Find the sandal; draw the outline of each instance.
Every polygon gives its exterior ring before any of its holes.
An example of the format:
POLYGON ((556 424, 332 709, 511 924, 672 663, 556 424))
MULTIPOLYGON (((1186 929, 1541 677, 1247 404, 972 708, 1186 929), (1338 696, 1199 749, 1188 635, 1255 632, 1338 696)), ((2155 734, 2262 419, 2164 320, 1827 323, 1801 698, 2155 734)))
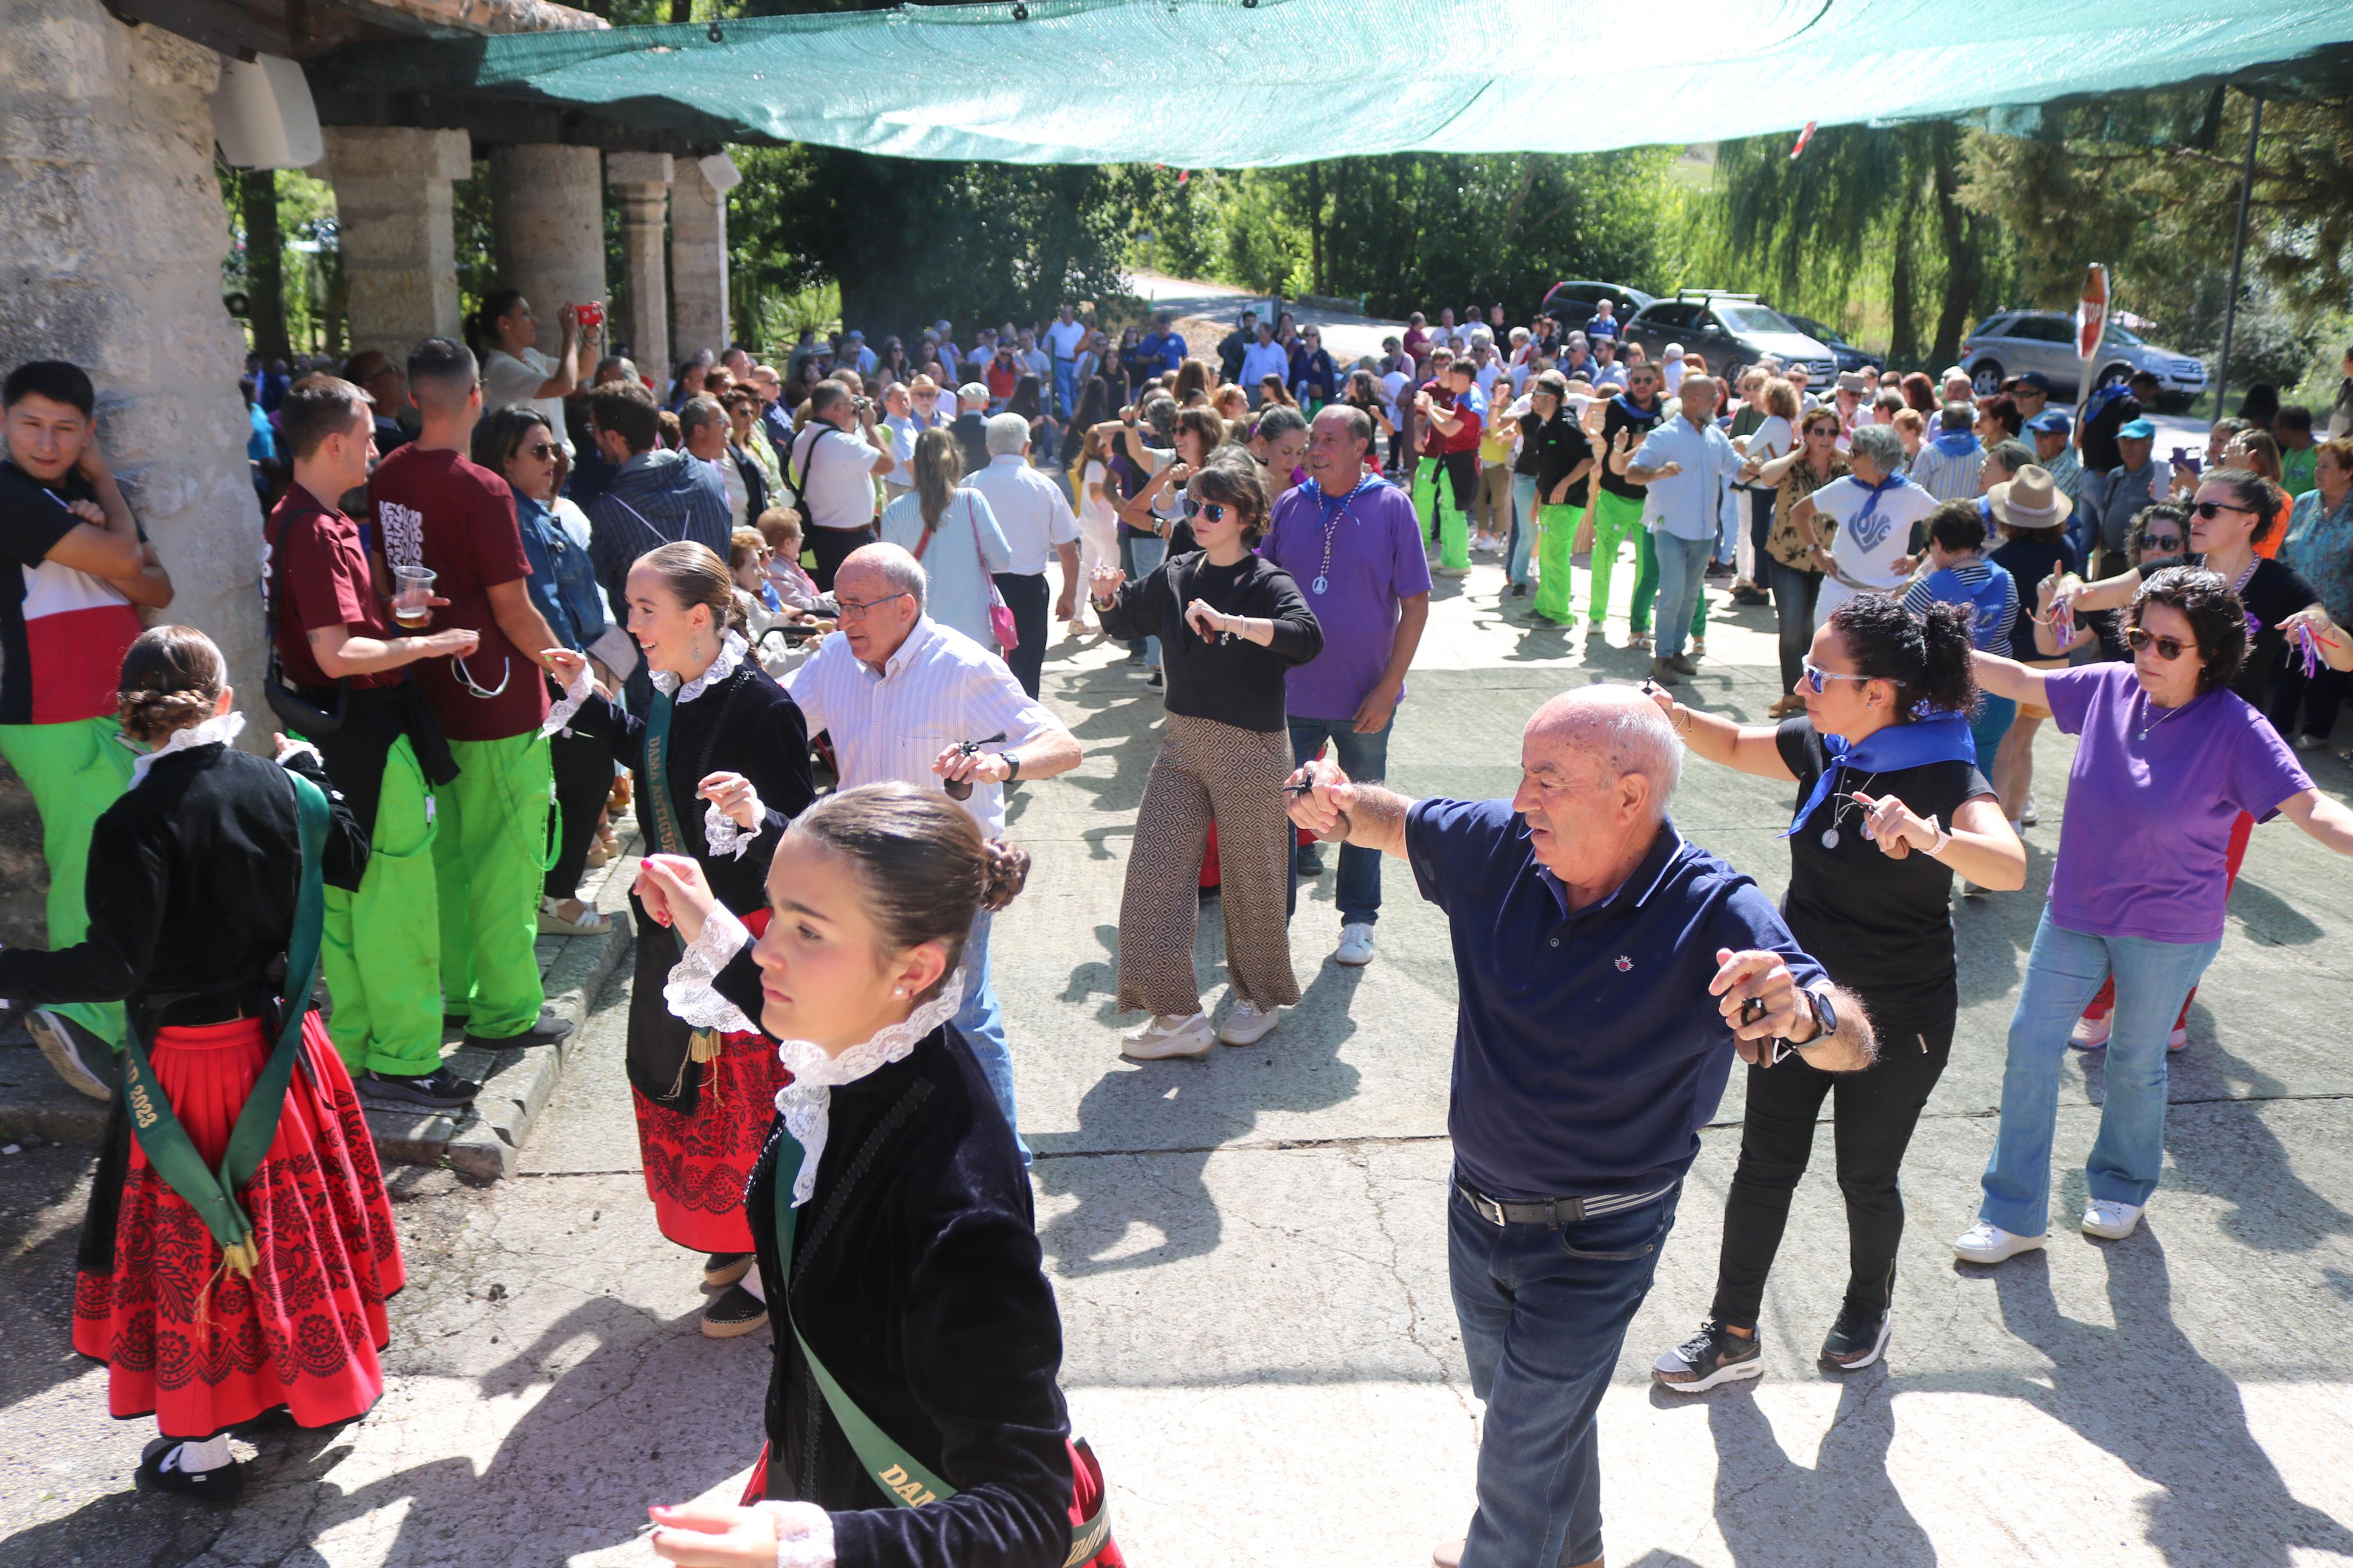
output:
POLYGON ((538 932, 544 935, 599 936, 608 934, 612 929, 611 917, 592 909, 577 899, 560 900, 543 895, 538 915, 538 932), (567 904, 579 912, 567 916, 562 911, 567 904))

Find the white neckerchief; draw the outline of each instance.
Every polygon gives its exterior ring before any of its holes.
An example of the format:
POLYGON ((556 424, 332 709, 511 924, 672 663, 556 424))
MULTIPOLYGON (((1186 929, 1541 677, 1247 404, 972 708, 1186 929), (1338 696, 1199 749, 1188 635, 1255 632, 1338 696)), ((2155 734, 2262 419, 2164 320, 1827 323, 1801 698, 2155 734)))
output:
POLYGON ((722 650, 702 675, 681 688, 679 675, 669 671, 653 671, 649 678, 659 691, 672 695, 675 703, 681 704, 693 700, 712 687, 726 680, 735 673, 749 648, 748 641, 739 633, 730 630, 723 636, 722 650))
POLYGON ((137 789, 155 763, 163 757, 206 744, 233 742, 245 726, 246 719, 241 712, 231 710, 174 731, 164 745, 137 757, 133 762, 128 789, 137 789))

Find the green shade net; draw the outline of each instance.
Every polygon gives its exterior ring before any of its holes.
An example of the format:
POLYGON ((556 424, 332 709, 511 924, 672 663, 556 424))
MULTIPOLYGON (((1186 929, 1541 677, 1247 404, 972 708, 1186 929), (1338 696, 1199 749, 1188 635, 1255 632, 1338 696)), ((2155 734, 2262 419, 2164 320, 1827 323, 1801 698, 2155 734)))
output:
POLYGON ((2353 35, 2353 6, 2341 0, 2017 0, 1984 5, 1958 0, 1035 0, 738 20, 686 26, 447 38, 345 47, 313 67, 330 90, 485 93, 592 106, 620 122, 735 142, 805 142, 923 159, 1240 167, 1388 152, 1587 152, 1636 144, 1703 142, 1824 124, 1956 115, 2342 59, 2353 35))

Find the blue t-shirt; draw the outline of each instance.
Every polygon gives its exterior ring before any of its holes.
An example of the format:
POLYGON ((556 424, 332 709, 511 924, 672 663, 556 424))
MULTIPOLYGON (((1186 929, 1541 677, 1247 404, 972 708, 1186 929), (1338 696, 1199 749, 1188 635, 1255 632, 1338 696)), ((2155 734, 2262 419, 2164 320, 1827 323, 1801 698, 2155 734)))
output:
POLYGON ((1448 914, 1461 994, 1448 1121, 1461 1178, 1490 1197, 1513 1201, 1641 1193, 1679 1181, 1698 1151, 1698 1131, 1715 1114, 1735 1058, 1731 1031, 1709 991, 1720 949, 1779 951, 1802 987, 1825 979, 1751 879, 1683 840, 1667 822, 1641 862, 1614 895, 1569 916, 1556 881, 1536 862, 1525 822, 1506 800, 1417 802, 1407 817, 1405 846, 1421 893, 1448 914))

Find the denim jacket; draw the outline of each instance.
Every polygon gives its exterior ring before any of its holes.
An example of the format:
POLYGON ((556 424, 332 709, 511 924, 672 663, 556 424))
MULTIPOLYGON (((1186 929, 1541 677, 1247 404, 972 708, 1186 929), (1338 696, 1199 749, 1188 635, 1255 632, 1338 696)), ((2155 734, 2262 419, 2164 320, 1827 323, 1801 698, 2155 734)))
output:
POLYGON ((565 646, 580 652, 603 633, 607 625, 588 551, 575 542, 547 507, 518 490, 515 494, 519 527, 532 574, 529 583, 533 601, 565 646))

